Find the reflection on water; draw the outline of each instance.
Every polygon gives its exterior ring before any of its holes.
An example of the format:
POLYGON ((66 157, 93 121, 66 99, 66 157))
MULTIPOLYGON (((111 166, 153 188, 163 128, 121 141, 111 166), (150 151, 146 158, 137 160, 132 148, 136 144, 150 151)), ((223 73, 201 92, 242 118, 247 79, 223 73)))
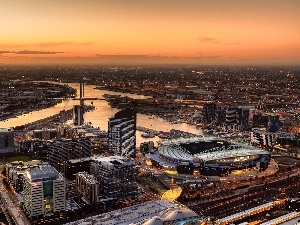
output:
MULTIPOLYGON (((79 100, 67 99, 53 107, 48 108, 21 115, 15 118, 11 118, 5 121, 0 121, 0 128, 6 128, 13 127, 36 121, 37 120, 45 118, 54 114, 58 113, 62 110, 66 110, 70 109, 75 105, 79 104, 79 100)), ((108 130, 108 119, 114 115, 120 109, 111 108, 105 100, 92 100, 94 106, 96 110, 85 113, 84 118, 85 122, 91 122, 94 127, 99 127, 103 130, 108 130)), ((149 128, 156 130, 167 131, 174 129, 180 130, 196 134, 202 134, 202 131, 194 127, 194 126, 183 123, 184 124, 171 124, 159 118, 155 118, 149 119, 148 115, 141 114, 137 114, 137 125, 149 128)), ((85 90, 84 97, 89 98, 102 98, 102 94, 113 94, 127 96, 133 98, 139 99, 150 98, 150 96, 146 96, 134 94, 128 94, 117 92, 95 89, 94 90, 95 85, 85 85, 85 90)), ((139 146, 141 142, 152 140, 156 143, 159 139, 158 137, 150 138, 141 138, 141 132, 137 131, 137 146, 139 146)), ((69 86, 77 89, 77 93, 79 93, 79 83, 70 83, 69 86)), ((91 105, 91 100, 84 102, 88 105, 91 105)))

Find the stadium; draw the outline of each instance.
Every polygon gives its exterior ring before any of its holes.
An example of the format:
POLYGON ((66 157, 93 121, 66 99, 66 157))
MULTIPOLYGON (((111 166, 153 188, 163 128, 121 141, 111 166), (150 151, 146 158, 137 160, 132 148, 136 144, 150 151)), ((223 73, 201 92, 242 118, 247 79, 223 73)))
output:
POLYGON ((245 144, 238 143, 240 144, 231 143, 223 139, 216 137, 196 137, 192 138, 186 138, 174 139, 160 142, 157 151, 146 155, 146 158, 154 165, 162 168, 166 171, 177 174, 199 175, 210 176, 228 176, 228 174, 235 170, 256 169, 263 171, 268 167, 271 157, 270 152, 245 144))

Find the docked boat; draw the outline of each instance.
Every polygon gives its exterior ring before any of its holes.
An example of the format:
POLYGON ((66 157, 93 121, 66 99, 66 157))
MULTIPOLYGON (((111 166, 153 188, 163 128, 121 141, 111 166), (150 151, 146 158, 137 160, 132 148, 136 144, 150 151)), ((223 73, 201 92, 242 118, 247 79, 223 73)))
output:
POLYGON ((152 138, 156 136, 152 133, 142 133, 141 136, 145 138, 152 138))

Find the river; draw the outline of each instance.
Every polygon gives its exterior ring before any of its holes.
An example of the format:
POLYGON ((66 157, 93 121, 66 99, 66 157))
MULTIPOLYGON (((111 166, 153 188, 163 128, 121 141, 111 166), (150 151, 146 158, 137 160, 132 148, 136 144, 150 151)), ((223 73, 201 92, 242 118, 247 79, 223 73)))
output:
MULTIPOLYGON (((0 121, 0 128, 8 128, 17 126, 36 121, 37 120, 42 119, 60 112, 61 110, 65 110, 72 109, 73 105, 79 105, 79 100, 67 99, 52 107, 20 115, 20 116, 8 119, 4 121, 0 121)), ((84 122, 91 122, 94 127, 98 127, 102 130, 108 130, 108 119, 114 115, 120 109, 111 108, 105 100, 93 100, 93 105, 95 106, 95 110, 85 113, 84 118, 84 122)), ((191 125, 185 123, 177 124, 172 124, 167 122, 160 118, 152 118, 150 119, 148 115, 137 113, 137 126, 147 127, 148 128, 161 131, 170 131, 171 129, 175 129, 196 134, 202 134, 202 130, 198 129, 191 125)), ((113 94, 131 97, 131 98, 140 99, 151 98, 151 96, 147 96, 134 94, 116 92, 96 89, 94 85, 85 85, 84 97, 89 98, 102 98, 102 94, 113 94)), ((149 138, 145 138, 141 137, 141 132, 137 131, 136 135, 137 137, 137 147, 139 147, 140 143, 151 140, 155 142, 159 141, 159 137, 149 138)), ((79 83, 68 83, 69 86, 76 89, 79 96, 79 83)), ((86 101, 85 104, 90 105, 92 101, 86 101)))

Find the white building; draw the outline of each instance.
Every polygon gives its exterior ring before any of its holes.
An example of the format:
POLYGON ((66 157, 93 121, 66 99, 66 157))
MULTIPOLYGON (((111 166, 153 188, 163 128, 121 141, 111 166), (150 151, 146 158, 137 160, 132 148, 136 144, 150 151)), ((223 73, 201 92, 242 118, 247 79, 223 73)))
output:
POLYGON ((99 200, 99 183, 95 178, 94 176, 89 174, 86 172, 80 172, 76 174, 76 189, 82 200, 88 204, 93 204, 98 202, 99 200))
POLYGON ((66 200, 65 185, 65 181, 64 177, 55 170, 52 166, 47 163, 43 163, 38 167, 32 168, 25 172, 24 177, 24 210, 27 215, 31 217, 39 216, 43 216, 49 214, 65 210, 66 200))
POLYGON ((135 147, 136 145, 136 112, 130 109, 126 109, 116 113, 114 117, 110 118, 108 124, 108 134, 109 152, 115 155, 127 156, 131 157, 135 157, 136 151, 135 147))
POLYGON ((157 200, 153 201, 150 201, 132 206, 128 207, 102 214, 75 221, 64 225, 91 225, 95 224, 108 225, 154 225, 185 224, 189 223, 194 224, 199 224, 204 221, 204 219, 191 210, 185 207, 176 205, 172 203, 162 200, 157 200))
POLYGON ((253 145, 257 145, 268 146, 270 147, 275 145, 275 139, 276 133, 267 132, 263 130, 254 129, 251 133, 250 131, 250 143, 253 145))

